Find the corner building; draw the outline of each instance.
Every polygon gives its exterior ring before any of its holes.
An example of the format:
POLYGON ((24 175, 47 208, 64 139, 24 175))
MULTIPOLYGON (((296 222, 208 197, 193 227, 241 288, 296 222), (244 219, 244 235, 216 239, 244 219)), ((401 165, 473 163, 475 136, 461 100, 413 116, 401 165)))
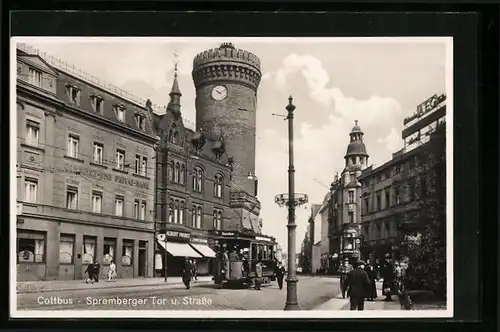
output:
POLYGON ((156 138, 153 127, 153 114, 149 103, 142 105, 128 100, 106 87, 93 83, 98 81, 79 71, 69 71, 70 66, 50 57, 42 58, 36 51, 20 44, 17 51, 17 80, 16 84, 17 120, 17 200, 18 204, 17 225, 17 280, 61 280, 84 279, 87 265, 94 261, 101 263, 100 277, 105 279, 111 259, 116 261, 118 278, 149 277, 153 276, 155 174, 153 161, 156 138))

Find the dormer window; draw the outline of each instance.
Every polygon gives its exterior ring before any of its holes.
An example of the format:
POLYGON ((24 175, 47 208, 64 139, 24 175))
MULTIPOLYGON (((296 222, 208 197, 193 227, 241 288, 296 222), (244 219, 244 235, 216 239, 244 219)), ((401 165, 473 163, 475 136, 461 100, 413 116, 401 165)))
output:
POLYGON ((42 72, 33 68, 29 68, 29 83, 39 87, 42 87, 42 72))
POLYGON ((140 130, 145 130, 145 116, 142 114, 136 114, 135 117, 136 122, 137 126, 140 130))
POLYGON ((92 96, 91 98, 92 102, 92 106, 95 112, 101 113, 101 114, 103 113, 104 99, 100 96, 92 96))
POLYGON ((80 89, 74 86, 68 85, 67 87, 67 91, 70 102, 76 105, 80 105, 80 89))
POLYGON ((115 113, 117 118, 120 122, 124 122, 125 120, 125 107, 122 105, 117 105, 115 106, 114 107, 115 113))

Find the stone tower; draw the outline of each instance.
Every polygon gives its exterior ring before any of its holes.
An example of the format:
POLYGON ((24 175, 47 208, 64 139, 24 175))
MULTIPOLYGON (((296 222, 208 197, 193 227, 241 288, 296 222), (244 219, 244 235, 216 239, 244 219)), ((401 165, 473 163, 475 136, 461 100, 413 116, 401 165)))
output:
POLYGON ((257 91, 261 78, 260 61, 257 56, 245 50, 237 49, 230 43, 222 43, 220 47, 204 51, 194 58, 192 75, 196 90, 196 130, 219 136, 225 141, 227 156, 233 160, 232 165, 233 169, 231 183, 231 207, 236 210, 243 227, 257 230, 259 222, 258 215, 260 204, 256 198, 256 191, 257 183, 250 175, 255 175, 255 164, 257 91), (247 225, 250 220, 253 225, 247 225))

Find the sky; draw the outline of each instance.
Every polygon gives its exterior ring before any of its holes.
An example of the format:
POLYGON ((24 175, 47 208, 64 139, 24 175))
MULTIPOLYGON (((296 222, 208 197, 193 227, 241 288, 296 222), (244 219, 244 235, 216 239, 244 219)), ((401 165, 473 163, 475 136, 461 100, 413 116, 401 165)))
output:
POLYGON ((344 167, 344 157, 349 140, 349 133, 356 119, 363 131, 370 164, 379 165, 390 159, 393 153, 403 147, 401 136, 404 118, 414 113, 417 105, 433 95, 445 93, 447 74, 450 69, 446 65, 446 38, 421 38, 413 40, 406 38, 324 38, 320 39, 224 38, 179 38, 157 39, 150 38, 134 39, 107 38, 103 39, 73 38, 33 38, 23 40, 28 44, 71 64, 142 99, 149 99, 156 105, 167 105, 173 78, 174 61, 178 62, 183 117, 190 122, 188 126, 193 127, 195 120, 195 90, 191 75, 194 55, 207 49, 218 47, 223 42, 232 42, 235 46, 256 54, 261 60, 262 79, 258 92, 256 143, 256 174, 259 180, 259 199, 262 205, 263 233, 276 237, 282 248, 287 249, 287 209, 274 204, 275 195, 288 192, 288 142, 287 122, 271 113, 286 114, 285 108, 291 94, 295 107, 295 192, 308 194, 309 203, 296 209, 297 232, 296 252, 300 252, 300 244, 304 236, 313 202, 321 205, 336 172, 341 173, 344 167))

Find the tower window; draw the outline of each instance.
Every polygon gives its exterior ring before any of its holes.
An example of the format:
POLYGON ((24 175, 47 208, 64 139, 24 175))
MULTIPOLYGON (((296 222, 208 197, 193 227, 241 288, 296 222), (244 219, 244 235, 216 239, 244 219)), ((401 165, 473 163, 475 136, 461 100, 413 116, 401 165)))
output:
POLYGON ((76 105, 80 105, 80 91, 77 87, 71 86, 67 86, 67 91, 70 101, 71 102, 76 105))

